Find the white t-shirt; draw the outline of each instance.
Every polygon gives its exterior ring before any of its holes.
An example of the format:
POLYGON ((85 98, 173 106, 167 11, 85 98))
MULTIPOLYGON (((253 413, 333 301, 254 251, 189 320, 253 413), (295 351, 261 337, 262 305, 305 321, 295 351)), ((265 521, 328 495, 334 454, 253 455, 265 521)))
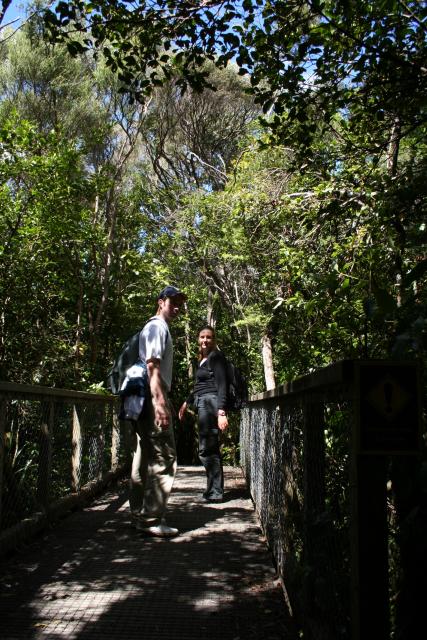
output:
POLYGON ((173 347, 172 338, 167 323, 160 317, 154 316, 146 324, 140 334, 139 341, 139 355, 142 360, 158 359, 160 362, 160 374, 168 390, 170 391, 172 382, 173 354, 173 347))

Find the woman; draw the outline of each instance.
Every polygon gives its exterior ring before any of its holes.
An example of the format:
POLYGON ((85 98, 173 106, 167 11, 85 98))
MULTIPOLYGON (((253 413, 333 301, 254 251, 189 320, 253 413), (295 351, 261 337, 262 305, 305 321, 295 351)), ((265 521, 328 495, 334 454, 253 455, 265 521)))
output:
POLYGON ((207 487, 203 495, 204 500, 210 502, 223 502, 223 471, 220 451, 219 432, 225 430, 228 426, 228 422, 226 410, 227 402, 227 386, 226 363, 224 356, 217 348, 214 329, 210 326, 205 326, 199 332, 198 338, 199 350, 199 362, 196 372, 194 390, 182 405, 179 411, 179 419, 182 420, 186 412, 188 405, 193 404, 198 413, 199 435, 199 457, 206 471, 207 479, 207 487))

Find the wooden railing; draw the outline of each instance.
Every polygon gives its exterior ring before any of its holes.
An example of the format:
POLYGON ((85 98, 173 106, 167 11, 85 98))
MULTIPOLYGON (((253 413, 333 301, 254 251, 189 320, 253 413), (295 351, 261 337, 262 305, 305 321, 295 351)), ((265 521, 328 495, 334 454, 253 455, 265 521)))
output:
POLYGON ((41 529, 48 523, 103 489, 109 482, 123 474, 129 466, 130 436, 126 422, 121 424, 117 418, 117 398, 111 396, 35 386, 0 383, 0 553, 4 553, 41 529))
POLYGON ((406 526, 404 501, 409 477, 416 478, 416 471, 425 459, 425 444, 422 437, 420 370, 414 362, 362 361, 343 361, 252 398, 248 407, 242 412, 240 436, 241 461, 261 524, 275 559, 290 609, 306 640, 366 639, 387 640, 391 637, 412 637, 397 634, 400 621, 415 614, 403 608, 408 606, 408 594, 416 590, 410 566, 401 560, 416 552, 407 541, 403 554, 399 544, 406 526))

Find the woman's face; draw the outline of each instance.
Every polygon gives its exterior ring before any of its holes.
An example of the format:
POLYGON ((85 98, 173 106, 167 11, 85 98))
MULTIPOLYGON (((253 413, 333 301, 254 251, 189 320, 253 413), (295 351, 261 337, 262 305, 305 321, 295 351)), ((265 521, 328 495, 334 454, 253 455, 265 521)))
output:
POLYGON ((207 356, 215 347, 215 338, 213 332, 207 329, 206 330, 202 330, 199 334, 198 342, 203 356, 207 356))

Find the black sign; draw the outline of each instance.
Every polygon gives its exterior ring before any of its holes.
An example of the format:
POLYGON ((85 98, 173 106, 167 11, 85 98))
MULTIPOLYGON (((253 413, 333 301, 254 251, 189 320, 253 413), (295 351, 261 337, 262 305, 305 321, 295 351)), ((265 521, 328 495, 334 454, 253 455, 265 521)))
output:
POLYGON ((372 453, 397 454, 416 453, 420 451, 421 437, 420 403, 419 390, 419 370, 416 363, 410 363, 365 361, 358 363, 359 411, 359 452, 372 453))

